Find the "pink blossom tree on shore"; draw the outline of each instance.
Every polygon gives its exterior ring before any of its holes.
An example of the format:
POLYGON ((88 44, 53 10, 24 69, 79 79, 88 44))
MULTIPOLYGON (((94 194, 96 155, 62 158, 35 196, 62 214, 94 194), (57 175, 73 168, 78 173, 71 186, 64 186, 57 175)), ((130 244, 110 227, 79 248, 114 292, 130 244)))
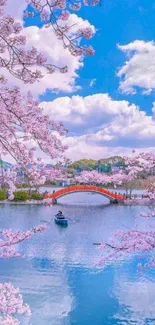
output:
MULTIPOLYGON (((127 166, 126 169, 126 171, 129 177, 127 183, 129 186, 131 182, 130 191, 131 192, 132 191, 134 184, 139 179, 140 179, 142 174, 151 173, 151 172, 155 167, 155 155, 152 153, 143 153, 143 152, 139 154, 131 157, 125 157, 125 162, 127 166)), ((155 197, 154 193, 155 185, 155 184, 152 183, 151 185, 150 183, 147 189, 147 194, 150 199, 154 199, 155 197)))
POLYGON ((31 188, 35 188, 37 191, 39 186, 44 185, 47 180, 50 181, 52 181, 63 176, 60 170, 53 167, 48 169, 45 163, 39 159, 33 159, 30 166, 26 166, 26 169, 22 168, 24 178, 24 182, 29 185, 29 192, 31 192, 31 188))
MULTIPOLYGON (((80 175, 76 177, 75 178, 77 182, 82 182, 98 184, 107 185, 107 184, 112 185, 113 185, 115 189, 117 186, 124 186, 124 188, 126 184, 130 185, 127 187, 131 190, 129 191, 131 192, 135 185, 137 180, 140 178, 142 173, 150 172, 152 168, 155 168, 155 156, 151 153, 140 153, 140 154, 130 157, 124 157, 125 166, 124 170, 121 170, 116 173, 114 172, 108 173, 100 173, 96 171, 82 171, 80 175)), ((153 189, 154 187, 152 183, 149 189, 148 187, 148 196, 149 194, 151 198, 152 196, 154 191, 153 189)))
POLYGON ((39 186, 44 185, 47 180, 53 181, 54 180, 63 176, 60 170, 55 168, 47 168, 46 165, 40 158, 37 159, 33 156, 32 158, 32 152, 34 156, 34 149, 29 152, 30 157, 26 161, 24 155, 24 162, 14 165, 12 169, 2 170, 1 174, 0 175, 0 180, 1 188, 5 188, 4 189, 8 187, 8 197, 9 201, 14 199, 14 195, 13 194, 15 191, 18 184, 22 185, 23 181, 24 182, 28 185, 29 191, 30 193, 32 188, 35 188, 37 191, 39 186), (19 182, 17 175, 18 169, 23 175, 23 180, 19 182))
POLYGON ((96 171, 82 171, 80 175, 76 177, 75 178, 77 182, 86 183, 96 184, 100 184, 104 186, 111 185, 112 185, 115 187, 119 186, 117 185, 122 185, 122 183, 128 179, 128 175, 127 175, 121 171, 120 172, 116 174, 112 174, 100 173, 96 171))
POLYGON ((108 185, 106 184, 110 183, 110 176, 104 173, 100 173, 96 171, 82 171, 80 175, 75 177, 75 180, 78 182, 82 183, 99 184, 103 184, 108 185))
POLYGON ((10 188, 9 189, 8 192, 8 196, 9 200, 12 200, 14 198, 13 194, 16 189, 16 186, 17 174, 15 170, 5 170, 4 172, 3 170, 3 174, 2 172, 0 176, 0 181, 1 187, 2 189, 6 187, 10 188))

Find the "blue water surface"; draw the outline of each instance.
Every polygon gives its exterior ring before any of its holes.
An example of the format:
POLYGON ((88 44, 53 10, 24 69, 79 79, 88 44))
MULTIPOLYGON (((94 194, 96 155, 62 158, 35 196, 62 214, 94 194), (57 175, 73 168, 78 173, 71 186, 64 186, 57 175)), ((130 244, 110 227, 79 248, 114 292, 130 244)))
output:
POLYGON ((104 268, 98 266, 103 253, 92 244, 110 238, 117 229, 127 230, 137 227, 145 229, 155 226, 154 220, 136 219, 140 212, 149 210, 145 207, 108 205, 108 201, 98 194, 78 193, 61 198, 58 205, 51 207, 28 205, 0 205, 0 227, 26 230, 45 221, 49 223, 48 231, 38 234, 26 242, 17 246, 17 250, 25 253, 25 258, 5 259, 0 259, 0 282, 11 282, 20 288, 24 299, 31 307, 32 315, 30 319, 22 319, 21 324, 44 325, 141 325, 155 324, 155 271, 150 269, 141 274, 137 274, 137 267, 138 257, 132 256, 123 261, 118 261, 104 268), (53 217, 60 208, 66 216, 72 219, 67 228, 62 228, 54 223, 53 217))

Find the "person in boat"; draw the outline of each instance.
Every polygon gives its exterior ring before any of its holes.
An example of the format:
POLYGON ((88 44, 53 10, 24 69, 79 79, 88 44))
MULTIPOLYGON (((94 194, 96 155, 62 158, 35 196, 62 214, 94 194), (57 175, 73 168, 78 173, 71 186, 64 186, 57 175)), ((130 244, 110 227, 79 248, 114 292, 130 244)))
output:
POLYGON ((57 215, 55 216, 59 219, 65 219, 62 213, 62 211, 59 211, 57 215))

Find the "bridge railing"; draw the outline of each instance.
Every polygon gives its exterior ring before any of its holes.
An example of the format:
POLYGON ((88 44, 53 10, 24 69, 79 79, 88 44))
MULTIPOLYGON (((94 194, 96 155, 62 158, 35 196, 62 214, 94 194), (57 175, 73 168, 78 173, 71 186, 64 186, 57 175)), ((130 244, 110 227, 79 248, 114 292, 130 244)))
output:
POLYGON ((84 191, 88 191, 100 193, 104 195, 109 197, 110 198, 122 201, 122 200, 126 200, 126 196, 124 195, 119 194, 115 192, 115 193, 112 192, 106 189, 99 187, 91 185, 73 185, 59 190, 51 194, 45 194, 44 196, 45 200, 47 198, 57 198, 66 194, 67 193, 80 192, 84 191))

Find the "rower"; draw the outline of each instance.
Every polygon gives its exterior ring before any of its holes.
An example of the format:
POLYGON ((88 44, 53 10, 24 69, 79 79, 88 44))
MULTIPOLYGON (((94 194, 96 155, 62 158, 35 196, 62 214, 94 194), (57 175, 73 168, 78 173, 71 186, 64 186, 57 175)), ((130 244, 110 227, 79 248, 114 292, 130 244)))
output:
POLYGON ((59 211, 57 215, 55 216, 59 219, 65 219, 62 213, 62 211, 59 211))

